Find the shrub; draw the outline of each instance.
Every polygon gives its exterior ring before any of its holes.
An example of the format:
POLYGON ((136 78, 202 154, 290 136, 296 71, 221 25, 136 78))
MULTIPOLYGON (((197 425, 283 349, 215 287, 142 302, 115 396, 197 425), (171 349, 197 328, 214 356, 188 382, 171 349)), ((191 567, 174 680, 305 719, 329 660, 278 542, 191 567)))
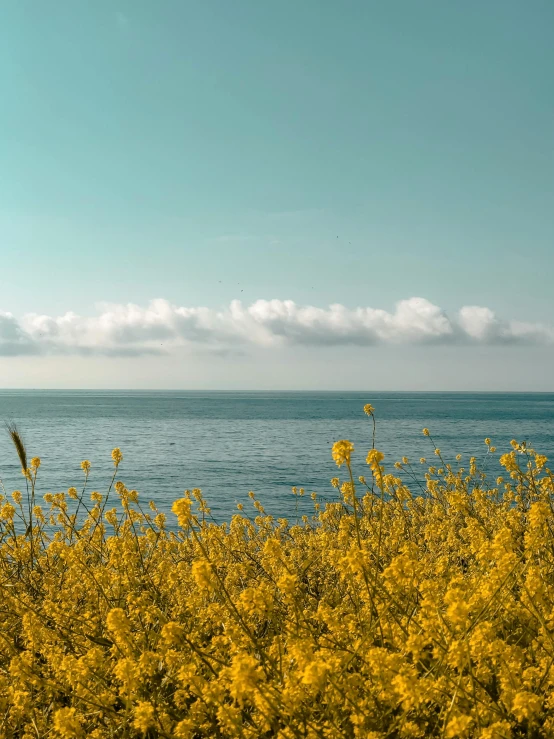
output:
MULTIPOLYGON (((511 737, 554 736, 554 594, 553 479, 544 457, 515 442, 501 460, 506 476, 489 483, 472 458, 467 469, 448 464, 436 448, 437 465, 420 476, 406 458, 397 464, 397 475, 386 472, 383 455, 373 447, 367 455, 369 474, 355 479, 351 464, 352 444, 345 440, 335 443, 332 454, 346 479, 333 478, 338 500, 321 506, 314 493, 314 514, 296 525, 269 517, 254 496, 255 519, 240 512, 228 523, 215 524, 199 489, 191 491, 172 505, 180 529, 171 532, 154 504, 143 511, 136 492, 115 482, 118 505, 108 508, 109 495, 87 492, 90 463, 83 462, 85 483, 81 491, 44 495, 45 505, 35 504, 40 461, 19 450, 28 492, 2 496, 0 504, 0 573, 2 628, 0 635, 0 737, 172 737, 179 739, 222 737, 260 738, 511 737)), ((114 450, 115 479, 123 457, 114 450)), ((374 422, 373 408, 364 409, 374 422)))

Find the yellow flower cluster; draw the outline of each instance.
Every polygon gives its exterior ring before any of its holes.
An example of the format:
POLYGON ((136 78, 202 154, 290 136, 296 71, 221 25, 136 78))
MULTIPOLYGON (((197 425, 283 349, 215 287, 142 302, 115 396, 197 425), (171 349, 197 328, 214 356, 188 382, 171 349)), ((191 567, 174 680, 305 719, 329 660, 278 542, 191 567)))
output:
MULTIPOLYGON (((518 443, 501 460, 507 475, 490 484, 473 460, 470 470, 455 468, 441 455, 441 470, 431 467, 423 479, 402 459, 402 478, 387 472, 381 451, 370 449, 366 476, 352 474, 352 443, 343 439, 333 447, 334 462, 348 471, 345 479, 332 478, 337 500, 315 508, 300 526, 266 515, 253 494, 253 518, 241 513, 225 524, 212 523, 200 490, 189 491, 172 506, 179 527, 171 531, 154 504, 143 510, 136 492, 117 481, 118 506, 108 507, 107 495, 70 492, 45 495, 45 504, 35 506, 29 521, 23 493, 0 499, 0 578, 2 622, 0 645, 0 737, 4 739, 108 737, 333 739, 427 737, 491 739, 554 736, 554 481, 545 457, 518 443)), ((30 484, 33 501, 39 461, 32 459, 30 484)), ((112 454, 116 471, 123 460, 119 448, 112 454)), ((82 463, 86 487, 91 463, 82 463)))

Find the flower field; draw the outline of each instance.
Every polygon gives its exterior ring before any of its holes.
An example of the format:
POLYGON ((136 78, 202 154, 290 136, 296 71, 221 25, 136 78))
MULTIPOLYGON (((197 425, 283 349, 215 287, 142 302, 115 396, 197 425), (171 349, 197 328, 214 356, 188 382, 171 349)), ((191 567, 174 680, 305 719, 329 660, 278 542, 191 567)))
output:
MULTIPOLYGON (((339 477, 332 479, 336 501, 322 504, 313 493, 313 514, 294 522, 270 517, 252 494, 252 515, 240 509, 229 523, 216 524, 199 489, 187 492, 172 505, 179 528, 167 527, 166 516, 123 484, 122 452, 114 449, 114 488, 102 494, 89 490, 90 462, 84 461, 81 488, 40 496, 40 458, 30 459, 16 429, 10 429, 24 473, 21 492, 3 491, 0 507, 0 739, 165 737, 169 738, 392 739, 403 737, 554 737, 554 481, 545 457, 515 441, 500 457, 504 475, 490 481, 474 459, 445 459, 425 428, 431 460, 388 462, 375 445, 374 408, 365 407, 369 422, 367 466, 357 471, 351 466, 352 443, 342 439, 332 447, 339 477)), ((487 438, 484 459, 498 455, 487 438)))

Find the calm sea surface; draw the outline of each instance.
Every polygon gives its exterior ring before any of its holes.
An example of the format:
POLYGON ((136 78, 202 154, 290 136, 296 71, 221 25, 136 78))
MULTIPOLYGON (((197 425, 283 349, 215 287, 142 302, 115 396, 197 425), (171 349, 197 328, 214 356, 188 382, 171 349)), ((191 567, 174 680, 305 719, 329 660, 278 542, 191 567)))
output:
MULTIPOLYGON (((271 514, 294 517, 295 503, 290 486, 298 485, 333 500, 329 479, 337 473, 329 452, 333 441, 346 437, 355 443, 358 475, 366 472, 364 459, 371 442, 371 423, 362 412, 363 403, 371 402, 377 411, 377 445, 390 465, 405 454, 419 464, 420 456, 433 456, 429 441, 421 435, 421 427, 428 426, 445 456, 453 458, 456 453, 484 455, 484 436, 490 436, 500 451, 506 449, 511 438, 525 439, 552 460, 554 456, 554 394, 390 393, 252 393, 57 391, 0 391, 0 419, 17 422, 30 453, 41 457, 40 492, 58 492, 82 481, 80 462, 86 458, 92 462, 91 489, 104 491, 113 470, 110 454, 113 446, 121 446, 124 456, 120 477, 131 488, 137 488, 143 501, 153 499, 166 512, 185 488, 202 487, 217 520, 228 518, 236 509, 237 502, 248 502, 248 491, 253 490, 271 514)), ((8 489, 21 488, 23 481, 12 444, 0 429, 0 476, 8 489)), ((304 511, 312 503, 306 499, 304 511)))

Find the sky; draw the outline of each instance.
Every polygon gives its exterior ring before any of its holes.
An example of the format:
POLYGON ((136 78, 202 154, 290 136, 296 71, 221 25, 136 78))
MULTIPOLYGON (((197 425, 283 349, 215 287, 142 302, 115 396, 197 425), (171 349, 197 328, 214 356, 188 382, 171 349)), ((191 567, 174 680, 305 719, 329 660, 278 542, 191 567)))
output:
POLYGON ((554 218, 554 4, 548 0, 500 0, 452 2, 441 0, 302 0, 261 3, 257 0, 94 0, 4 0, 0 34, 0 387, 60 387, 246 389, 554 390, 554 218))

